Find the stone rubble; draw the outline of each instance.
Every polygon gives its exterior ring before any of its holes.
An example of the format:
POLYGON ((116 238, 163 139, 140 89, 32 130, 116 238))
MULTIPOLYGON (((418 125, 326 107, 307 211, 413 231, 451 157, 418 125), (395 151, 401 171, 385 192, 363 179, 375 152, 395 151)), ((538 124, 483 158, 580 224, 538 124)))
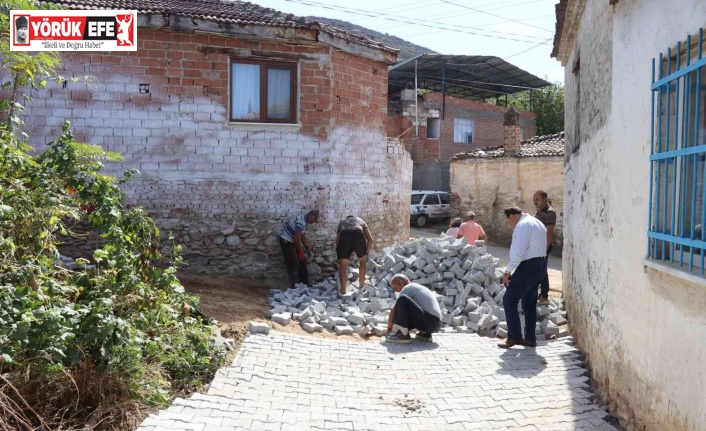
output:
MULTIPOLYGON (((502 301, 505 289, 500 280, 506 268, 498 266, 498 259, 487 253, 483 240, 469 245, 465 239, 457 240, 446 238, 425 238, 384 249, 382 254, 371 253, 368 259, 368 274, 364 288, 357 288, 358 268, 349 268, 349 290, 344 296, 338 293, 337 273, 312 287, 300 284, 286 291, 271 289, 270 310, 265 316, 284 326, 293 321, 298 322, 309 333, 327 330, 338 335, 358 334, 363 337, 372 334, 379 336, 386 334, 389 315, 398 295, 388 283, 396 273, 403 273, 413 282, 421 284, 435 292, 442 311, 442 332, 476 333, 483 336, 507 337, 507 327, 502 301)), ((538 322, 536 332, 539 340, 567 336, 566 314, 562 300, 551 299, 551 306, 537 306, 538 322)))

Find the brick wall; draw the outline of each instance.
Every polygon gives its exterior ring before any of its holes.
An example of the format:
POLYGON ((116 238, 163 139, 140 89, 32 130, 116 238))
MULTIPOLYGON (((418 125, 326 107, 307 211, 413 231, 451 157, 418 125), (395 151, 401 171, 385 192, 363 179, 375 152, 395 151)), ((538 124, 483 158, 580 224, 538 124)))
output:
POLYGON ((71 119, 77 139, 123 153, 125 161, 106 167, 114 175, 134 167, 141 171, 138 181, 124 186, 130 204, 144 206, 163 230, 172 232, 183 245, 186 261, 194 272, 281 275, 265 269, 282 264, 277 238, 287 218, 315 207, 322 211, 321 223, 311 229, 310 236, 324 249, 331 249, 338 220, 351 212, 368 220, 379 247, 408 238, 408 218, 387 215, 407 212, 412 169, 410 157, 401 147, 386 144, 386 110, 387 64, 346 54, 326 46, 299 46, 269 41, 141 29, 137 53, 71 53, 63 55, 63 76, 88 79, 35 91, 24 116, 34 145, 40 151, 57 136, 65 119, 71 119), (229 58, 246 50, 255 50, 276 58, 294 58, 299 68, 300 126, 260 126, 233 124, 228 122, 229 58), (149 84, 149 94, 139 94, 139 84, 149 84))
MULTIPOLYGON (((419 111, 420 123, 418 140, 414 135, 414 102, 408 103, 402 114, 398 113, 391 113, 387 123, 387 135, 396 137, 403 133, 402 139, 406 148, 410 153, 415 163, 420 163, 439 160, 447 162, 455 154, 478 148, 503 145, 504 132, 503 127, 503 115, 508 108, 477 101, 446 97, 446 113, 441 122, 439 139, 427 139, 427 132, 426 121, 427 116, 441 115, 442 95, 438 93, 427 93, 419 103, 419 111), (454 143, 454 118, 473 119, 475 130, 474 145, 454 143)), ((524 133, 524 140, 536 136, 536 113, 520 111, 520 123, 524 133)))

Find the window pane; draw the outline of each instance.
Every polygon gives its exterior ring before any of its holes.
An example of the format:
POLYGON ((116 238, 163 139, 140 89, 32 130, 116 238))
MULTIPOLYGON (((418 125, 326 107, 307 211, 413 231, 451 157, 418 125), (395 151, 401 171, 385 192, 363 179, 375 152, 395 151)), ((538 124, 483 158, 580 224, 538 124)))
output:
POLYGON ((440 118, 427 118, 427 139, 438 139, 440 135, 440 118))
POLYGON ((237 120, 260 120, 260 66, 255 64, 246 64, 232 63, 232 106, 231 110, 232 119, 237 120))
POLYGON ((267 117, 270 119, 292 119, 291 104, 291 77, 292 71, 288 69, 277 69, 271 68, 267 70, 268 76, 267 99, 267 117))
POLYGON ((454 143, 473 143, 474 128, 474 124, 472 120, 459 118, 454 118, 454 143))
POLYGON ((447 194, 440 194, 441 204, 450 204, 450 196, 447 194))
POLYGON ((411 197, 411 205, 413 205, 420 204, 421 200, 424 195, 420 194, 412 194, 411 197))
POLYGON ((438 205, 439 203, 439 199, 437 194, 430 194, 426 196, 426 197, 423 204, 426 205, 438 205))

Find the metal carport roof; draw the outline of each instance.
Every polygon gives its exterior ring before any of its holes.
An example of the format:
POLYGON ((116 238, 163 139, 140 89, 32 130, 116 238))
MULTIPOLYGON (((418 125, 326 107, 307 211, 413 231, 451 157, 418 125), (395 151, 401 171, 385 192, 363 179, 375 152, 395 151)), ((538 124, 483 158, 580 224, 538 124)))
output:
POLYGON ((527 90, 549 86, 550 83, 531 74, 498 57, 489 56, 442 55, 436 54, 422 54, 389 67, 389 94, 395 93, 404 89, 414 88, 415 68, 418 88, 446 94, 454 97, 475 100, 481 100, 498 97, 527 90))

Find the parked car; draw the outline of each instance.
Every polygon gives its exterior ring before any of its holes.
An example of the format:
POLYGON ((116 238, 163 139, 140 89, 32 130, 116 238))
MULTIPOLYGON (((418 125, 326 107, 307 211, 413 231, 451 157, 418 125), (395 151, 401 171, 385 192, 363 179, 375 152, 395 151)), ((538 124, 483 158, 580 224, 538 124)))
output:
POLYGON ((413 190, 411 195, 410 218, 410 222, 418 227, 422 227, 426 225, 429 220, 448 220, 451 216, 451 199, 449 193, 430 190, 413 190))

